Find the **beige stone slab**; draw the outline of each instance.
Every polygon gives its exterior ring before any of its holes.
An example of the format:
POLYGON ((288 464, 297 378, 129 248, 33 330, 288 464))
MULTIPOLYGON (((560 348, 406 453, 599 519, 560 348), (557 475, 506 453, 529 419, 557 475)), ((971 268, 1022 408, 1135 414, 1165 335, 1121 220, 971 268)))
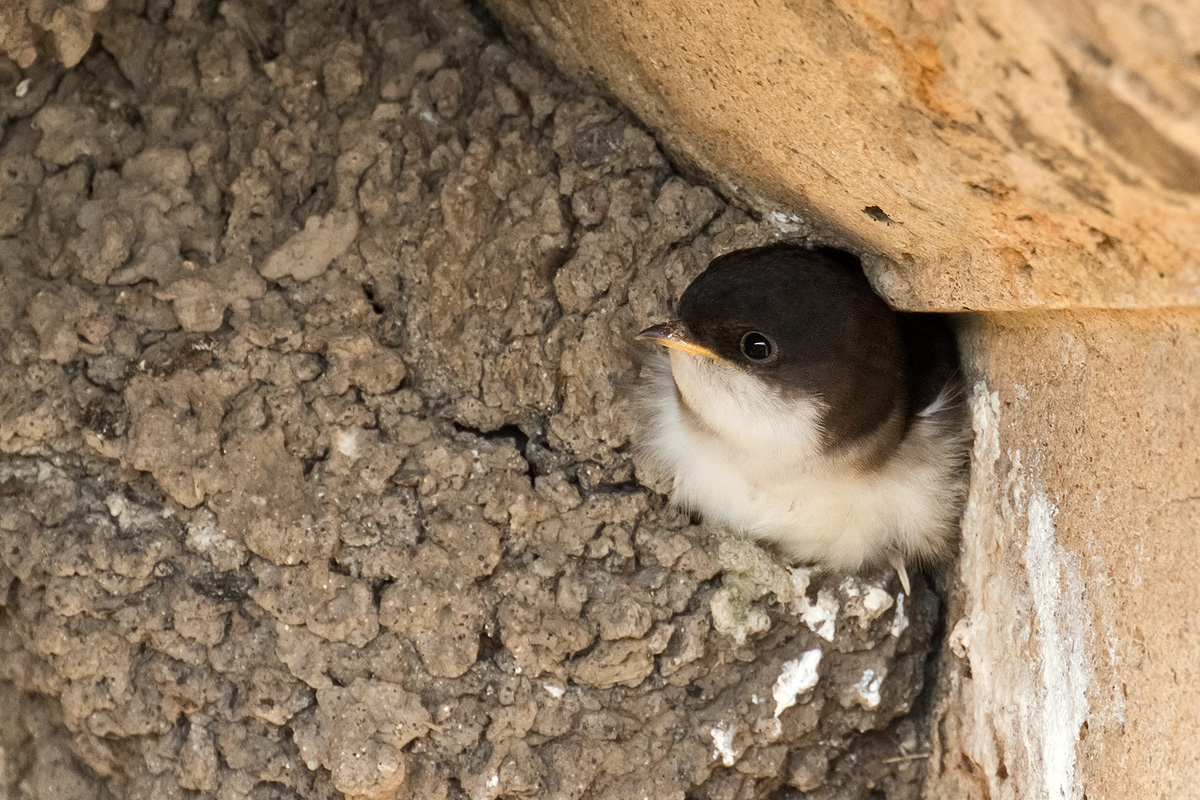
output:
POLYGON ((1200 456, 1200 312, 999 313, 975 319, 966 325, 976 433, 971 499, 964 523, 963 553, 949 617, 951 651, 945 662, 937 730, 942 746, 929 771, 928 798, 1178 798, 1195 796, 1200 777, 1200 456))
POLYGON ((867 263, 880 289, 899 307, 945 310, 1200 305, 1200 75, 1200 1, 1137 4, 1114 0, 990 0, 980 3, 843 0, 815 3, 772 0, 696 3, 685 0, 489 0, 490 7, 572 73, 591 75, 661 133, 669 147, 757 207, 773 208, 827 225, 831 238, 878 255, 867 263))

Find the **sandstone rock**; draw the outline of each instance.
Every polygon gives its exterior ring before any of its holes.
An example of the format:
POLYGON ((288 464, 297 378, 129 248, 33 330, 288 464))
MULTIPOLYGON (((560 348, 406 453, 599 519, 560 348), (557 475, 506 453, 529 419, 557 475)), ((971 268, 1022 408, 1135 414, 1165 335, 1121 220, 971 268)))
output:
POLYGON ((1200 688, 1177 677, 1192 672, 1200 637, 1184 620, 1197 604, 1193 578, 1200 562, 1192 531, 1200 510, 1196 376, 1200 367, 1200 315, 1186 311, 1092 312, 992 316, 975 321, 967 329, 974 377, 975 455, 959 582, 951 591, 949 671, 942 678, 940 725, 945 732, 928 797, 1122 796, 1133 785, 1150 794, 1186 795, 1200 773, 1171 754, 1194 749, 1196 732, 1179 729, 1178 720, 1200 706, 1200 688), (976 766, 974 774, 961 766, 964 755, 976 766))
POLYGON ((729 193, 776 212, 782 225, 796 215, 822 229, 826 237, 875 254, 868 264, 876 284, 896 306, 938 310, 1193 305, 1200 302, 1200 268, 1194 244, 1200 237, 1200 131, 1193 120, 1200 69, 1194 59, 1196 6, 1016 2, 986 5, 964 14, 956 4, 900 6, 880 2, 799 4, 778 0, 700 8, 683 0, 649 0, 632 5, 593 0, 488 0, 490 9, 574 75, 595 78, 661 134, 670 151, 713 176, 729 193))

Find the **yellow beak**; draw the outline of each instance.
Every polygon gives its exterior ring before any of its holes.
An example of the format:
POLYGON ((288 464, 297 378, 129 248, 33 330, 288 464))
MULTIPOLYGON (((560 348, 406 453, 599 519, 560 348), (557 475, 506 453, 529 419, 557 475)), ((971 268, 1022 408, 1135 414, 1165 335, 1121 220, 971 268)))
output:
POLYGON ((724 360, 711 350, 696 343, 690 339, 686 326, 680 320, 673 320, 647 328, 639 333, 635 339, 651 341, 666 347, 680 351, 687 354, 718 360, 724 360))

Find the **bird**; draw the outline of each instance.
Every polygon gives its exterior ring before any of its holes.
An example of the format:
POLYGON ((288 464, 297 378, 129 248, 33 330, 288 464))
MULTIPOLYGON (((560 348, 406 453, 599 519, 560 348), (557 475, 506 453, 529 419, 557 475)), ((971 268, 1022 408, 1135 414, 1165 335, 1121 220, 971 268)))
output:
POLYGON ((927 567, 945 560, 954 548, 967 491, 971 435, 961 368, 953 332, 943 315, 896 312, 873 290, 856 254, 831 247, 781 243, 731 252, 717 257, 682 293, 674 318, 643 330, 634 338, 655 345, 644 357, 634 391, 635 429, 634 448, 641 471, 672 482, 671 503, 715 524, 771 544, 792 562, 855 574, 888 565, 895 569, 906 594, 912 590, 907 565, 927 567))

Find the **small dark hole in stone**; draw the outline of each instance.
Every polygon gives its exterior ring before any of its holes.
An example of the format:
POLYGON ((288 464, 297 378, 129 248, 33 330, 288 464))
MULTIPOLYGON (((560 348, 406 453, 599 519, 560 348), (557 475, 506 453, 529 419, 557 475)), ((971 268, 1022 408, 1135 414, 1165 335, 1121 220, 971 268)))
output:
POLYGON ((894 223, 889 216, 878 206, 868 206, 863 209, 863 212, 876 221, 883 222, 890 225, 894 223))

